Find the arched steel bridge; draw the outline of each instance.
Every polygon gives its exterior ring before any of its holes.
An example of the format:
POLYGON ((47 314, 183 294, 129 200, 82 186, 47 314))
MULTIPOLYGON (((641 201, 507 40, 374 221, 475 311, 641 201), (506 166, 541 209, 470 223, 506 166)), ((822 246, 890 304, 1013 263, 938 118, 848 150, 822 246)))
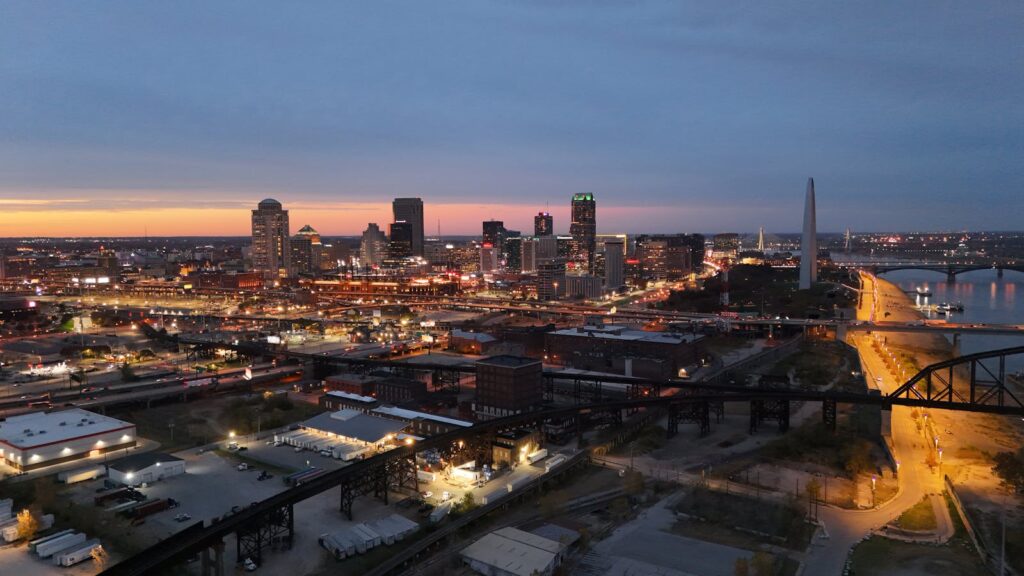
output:
POLYGON ((357 496, 372 493, 387 500, 388 491, 405 487, 416 490, 415 453, 434 448, 450 455, 464 446, 486 461, 486 449, 496 433, 521 427, 542 426, 544 422, 574 420, 578 431, 592 415, 646 409, 668 409, 670 435, 682 420, 697 421, 703 434, 708 423, 709 406, 724 402, 751 402, 751 429, 763 419, 776 419, 783 430, 788 426, 789 402, 822 402, 824 423, 834 426, 837 403, 874 405, 886 409, 903 406, 1020 416, 1024 416, 1024 406, 1006 386, 1005 357, 1024 353, 1024 346, 970 355, 928 366, 890 395, 785 389, 750 388, 739 386, 714 386, 716 394, 708 392, 602 402, 554 408, 487 421, 425 439, 411 446, 405 445, 328 473, 313 480, 275 495, 209 525, 199 522, 104 571, 105 576, 142 576, 172 565, 211 547, 222 547, 225 537, 235 533, 239 550, 256 554, 276 536, 292 539, 294 531, 294 504, 333 488, 340 487, 339 509, 351 515, 351 502, 357 496), (966 371, 969 381, 958 383, 957 370, 966 371), (996 360, 999 367, 993 372, 984 362, 996 360))

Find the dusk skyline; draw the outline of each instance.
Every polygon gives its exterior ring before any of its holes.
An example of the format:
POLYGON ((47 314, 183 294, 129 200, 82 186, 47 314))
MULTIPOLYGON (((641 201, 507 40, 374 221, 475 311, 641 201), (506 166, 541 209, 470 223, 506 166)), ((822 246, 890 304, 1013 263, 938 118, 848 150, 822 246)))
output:
POLYGON ((798 232, 805 181, 816 178, 819 231, 1015 229, 1022 219, 1024 127, 1020 5, 990 3, 903 7, 881 3, 853 6, 749 5, 728 9, 657 1, 626 5, 581 3, 375 3, 371 5, 305 4, 302 11, 269 3, 103 4, 13 2, 0 10, 0 236, 248 235, 248 211, 266 196, 278 199, 291 211, 294 231, 308 222, 325 235, 357 235, 371 222, 390 223, 392 197, 423 197, 426 234, 464 235, 479 234, 481 219, 504 219, 508 228, 529 231, 537 211, 551 211, 558 234, 568 232, 570 199, 575 192, 596 194, 599 232, 798 232))

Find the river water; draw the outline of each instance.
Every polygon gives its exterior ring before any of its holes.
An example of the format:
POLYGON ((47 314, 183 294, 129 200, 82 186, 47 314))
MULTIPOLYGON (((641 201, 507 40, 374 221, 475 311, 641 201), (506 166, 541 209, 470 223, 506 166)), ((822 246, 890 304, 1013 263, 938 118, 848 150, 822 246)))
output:
MULTIPOLYGON (((927 300, 911 294, 911 298, 919 302, 935 304, 944 303, 962 303, 965 310, 961 313, 952 313, 945 318, 952 322, 998 324, 1024 324, 1024 274, 1006 270, 1003 278, 999 278, 996 270, 984 270, 960 274, 953 283, 947 283, 945 274, 920 270, 904 270, 882 274, 880 278, 887 280, 907 291, 913 291, 920 288, 930 291, 933 295, 927 300)), ((1016 346, 1024 346, 1024 336, 1004 336, 968 335, 961 338, 961 353, 963 354, 1016 346)), ((1008 369, 1012 371, 1024 370, 1024 355, 1018 355, 1007 359, 1008 369)), ((933 314, 928 317, 941 317, 933 314)))

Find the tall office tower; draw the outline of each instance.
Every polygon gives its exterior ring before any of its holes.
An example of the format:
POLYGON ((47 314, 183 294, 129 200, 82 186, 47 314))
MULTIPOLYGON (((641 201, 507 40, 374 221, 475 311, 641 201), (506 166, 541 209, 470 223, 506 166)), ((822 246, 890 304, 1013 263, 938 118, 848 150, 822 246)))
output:
POLYGON ((412 228, 412 255, 419 256, 423 256, 424 252, 424 218, 423 203, 420 198, 397 198, 393 200, 393 216, 395 222, 403 221, 411 224, 412 228))
POLYGON ((540 212, 535 216, 534 221, 535 228, 534 235, 538 237, 554 235, 553 224, 553 218, 551 214, 547 212, 540 212))
POLYGON ((504 268, 510 271, 520 273, 523 271, 523 254, 524 238, 516 231, 509 231, 509 238, 506 237, 504 254, 502 256, 504 260, 504 268))
POLYGON ((521 254, 521 273, 532 273, 536 271, 538 248, 539 244, 538 239, 526 237, 522 239, 521 254))
POLYGON ((291 239, 291 266, 294 273, 314 274, 320 270, 323 251, 322 241, 318 232, 307 224, 296 233, 291 239))
POLYGON ((282 209, 281 203, 276 200, 268 198, 260 202, 257 209, 252 211, 251 223, 252 229, 252 253, 253 269, 268 279, 280 278, 288 276, 291 268, 290 261, 289 234, 289 218, 288 211, 282 209))
POLYGON ((763 226, 759 228, 757 247, 757 251, 763 253, 765 249, 764 238, 764 228, 763 226))
POLYGON ((565 293, 566 283, 566 263, 564 259, 560 258, 552 258, 548 259, 539 260, 537 266, 537 294, 538 300, 545 301, 558 299, 565 293))
POLYGON ((553 236, 544 236, 536 238, 537 247, 536 248, 536 258, 538 262, 543 259, 554 258, 560 256, 558 246, 558 239, 553 236))
POLYGON ((391 223, 388 247, 388 257, 391 259, 403 259, 414 255, 413 250, 415 234, 415 229, 413 223, 402 221, 391 223))
POLYGON ((740 246, 739 234, 735 233, 722 233, 714 235, 713 240, 713 246, 716 256, 720 258, 729 258, 733 259, 737 257, 740 246))
POLYGON ((494 245, 488 242, 483 242, 479 248, 480 258, 479 271, 482 273, 490 273, 496 271, 498 267, 497 251, 494 246, 494 245))
POLYGON ((641 263, 643 277, 654 280, 681 280, 693 272, 694 266, 693 254, 694 250, 694 244, 699 243, 703 251, 703 237, 699 235, 699 239, 695 239, 694 235, 677 234, 673 235, 643 235, 637 238, 637 258, 641 263))
POLYGON ((384 232, 380 230, 376 223, 369 223, 367 229, 363 232, 360 245, 360 258, 362 266, 376 266, 381 264, 387 255, 388 240, 384 232))
POLYGON ((592 268, 595 249, 596 227, 596 204, 593 194, 586 193, 573 195, 571 208, 572 220, 570 227, 570 235, 574 238, 570 257, 570 262, 575 270, 589 272, 592 268))
POLYGON ((624 285, 625 242, 620 239, 617 238, 604 240, 604 286, 606 290, 616 290, 624 285))
POLYGON ((799 284, 800 290, 809 289, 817 280, 817 260, 818 250, 816 234, 816 212, 814 183, 813 178, 809 178, 806 192, 804 217, 801 244, 801 250, 799 284))
POLYGON ((852 243, 852 236, 851 231, 849 227, 847 227, 845 232, 844 239, 844 251, 848 253, 851 251, 852 243))
POLYGON ((491 244, 498 254, 501 254, 504 248, 504 241, 507 234, 502 221, 489 220, 482 223, 482 242, 491 244))

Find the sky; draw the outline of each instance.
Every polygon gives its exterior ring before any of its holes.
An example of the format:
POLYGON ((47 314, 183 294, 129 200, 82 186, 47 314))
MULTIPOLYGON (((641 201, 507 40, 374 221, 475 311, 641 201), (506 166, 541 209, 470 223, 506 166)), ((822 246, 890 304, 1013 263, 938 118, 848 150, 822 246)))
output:
POLYGON ((368 222, 389 223, 391 197, 422 196, 428 233, 480 234, 480 220, 501 218, 509 229, 532 230, 532 215, 550 209, 558 232, 567 232, 571 194, 592 191, 598 202, 598 232, 799 231, 806 178, 815 177, 820 231, 1021 229, 1024 211, 1024 3, 1000 1, 759 2, 467 0, 341 2, 333 1, 6 1, 0 4, 0 236, 248 235, 250 211, 262 198, 275 197, 290 211, 293 232, 307 222, 326 235, 359 234, 368 222))

